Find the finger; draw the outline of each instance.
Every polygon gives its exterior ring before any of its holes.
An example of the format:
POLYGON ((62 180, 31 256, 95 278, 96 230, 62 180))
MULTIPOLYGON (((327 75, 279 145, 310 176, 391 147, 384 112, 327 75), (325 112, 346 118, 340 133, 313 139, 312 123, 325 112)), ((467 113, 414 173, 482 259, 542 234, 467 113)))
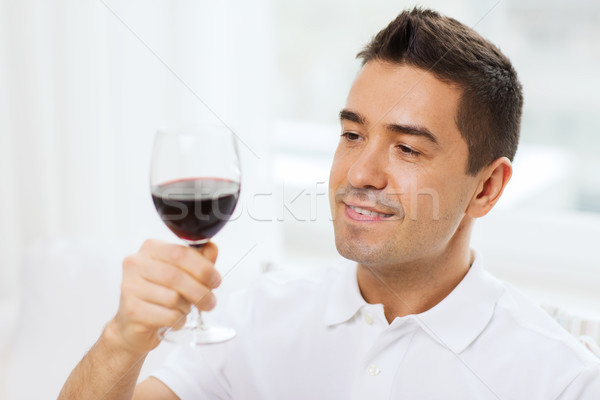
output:
POLYGON ((208 258, 203 255, 203 251, 206 251, 207 254, 216 258, 218 251, 215 245, 211 243, 206 250, 197 251, 190 247, 154 240, 147 240, 142 247, 141 252, 156 260, 175 265, 183 270, 193 277, 207 286, 213 288, 217 287, 221 281, 220 273, 214 267, 214 263, 208 258))
MULTIPOLYGON (((214 243, 209 241, 201 246, 203 247, 193 249, 198 252, 214 264, 216 262, 218 255, 218 247, 214 243)), ((211 278, 215 280, 213 280, 210 286, 214 289, 221 285, 221 277, 220 273, 216 270, 218 278, 211 278)))
POLYGON ((194 279, 188 274, 179 268, 167 263, 150 259, 146 263, 141 271, 141 276, 146 280, 153 283, 175 291, 185 299, 189 304, 193 304, 201 310, 209 310, 213 308, 216 303, 216 299, 210 288, 194 279))
POLYGON ((203 256, 209 260, 214 264, 215 263, 218 256, 218 248, 214 243, 209 241, 203 245, 198 249, 195 250, 199 252, 203 255, 203 256))
POLYGON ((140 277, 136 285, 135 293, 138 298, 147 302, 167 308, 176 309, 183 313, 184 315, 189 313, 190 309, 190 304, 175 290, 159 285, 140 277))
POLYGON ((176 326, 180 326, 182 321, 185 321, 186 315, 177 309, 168 308, 144 301, 138 298, 132 297, 127 300, 123 306, 123 312, 131 324, 135 324, 143 326, 149 329, 156 329, 167 326, 169 327, 176 326))

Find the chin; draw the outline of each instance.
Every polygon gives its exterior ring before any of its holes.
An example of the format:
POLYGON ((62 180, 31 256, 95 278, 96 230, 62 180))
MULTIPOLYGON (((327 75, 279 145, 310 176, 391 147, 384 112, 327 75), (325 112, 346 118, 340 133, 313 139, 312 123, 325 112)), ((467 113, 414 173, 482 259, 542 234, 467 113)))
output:
POLYGON ((359 263, 365 265, 375 265, 380 264, 383 258, 385 258, 381 250, 380 246, 376 246, 371 244, 362 242, 355 239, 348 240, 345 236, 341 235, 340 236, 336 235, 335 242, 338 253, 345 258, 359 263))
POLYGON ((384 267, 401 264, 418 258, 413 244, 409 243, 402 239, 384 235, 365 235, 361 239, 357 233, 353 234, 352 230, 347 230, 342 227, 334 227, 335 235, 335 243, 338 253, 343 257, 369 267, 384 267))

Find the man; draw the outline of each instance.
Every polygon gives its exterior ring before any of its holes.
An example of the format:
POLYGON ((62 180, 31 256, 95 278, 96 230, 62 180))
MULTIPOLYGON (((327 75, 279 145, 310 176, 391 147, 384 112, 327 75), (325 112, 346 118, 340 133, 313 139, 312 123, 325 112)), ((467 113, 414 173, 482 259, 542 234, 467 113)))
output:
POLYGON ((211 310, 216 303, 211 291, 221 280, 213 265, 218 255, 214 243, 199 251, 157 241, 147 241, 137 253, 124 260, 121 304, 116 317, 108 323, 100 339, 74 370, 61 393, 61 398, 146 399, 390 399, 600 399, 600 361, 514 289, 489 275, 468 245, 474 220, 487 214, 496 204, 512 174, 511 162, 517 149, 523 94, 512 65, 498 49, 463 24, 428 10, 404 11, 359 54, 363 64, 340 114, 342 133, 330 174, 330 199, 337 249, 342 256, 356 262, 343 268, 333 267, 300 279, 265 277, 243 293, 233 296, 221 311, 222 318, 237 329, 238 337, 225 344, 177 349, 158 372, 135 387, 143 358, 158 344, 157 331, 162 326, 179 324, 193 302, 202 310, 211 310))

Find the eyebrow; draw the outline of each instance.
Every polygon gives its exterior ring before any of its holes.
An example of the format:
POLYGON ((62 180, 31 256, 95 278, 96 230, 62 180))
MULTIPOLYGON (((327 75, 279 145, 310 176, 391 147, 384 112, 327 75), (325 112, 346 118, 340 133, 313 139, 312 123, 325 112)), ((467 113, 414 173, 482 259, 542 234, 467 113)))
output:
MULTIPOLYGON (((423 137, 428 140, 437 145, 439 143, 436 136, 431 131, 425 127, 413 125, 401 124, 386 124, 385 128, 390 131, 398 133, 423 137)), ((339 114, 340 120, 342 121, 346 120, 365 126, 369 125, 367 119, 359 113, 346 109, 342 109, 339 114)))

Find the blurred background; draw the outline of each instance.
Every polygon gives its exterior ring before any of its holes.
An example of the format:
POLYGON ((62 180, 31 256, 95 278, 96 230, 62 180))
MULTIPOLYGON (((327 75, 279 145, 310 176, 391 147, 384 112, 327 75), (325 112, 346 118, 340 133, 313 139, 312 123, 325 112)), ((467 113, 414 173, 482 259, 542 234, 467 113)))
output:
MULTIPOLYGON (((338 115, 359 65, 354 55, 403 9, 417 4, 409 1, 310 0, 299 2, 287 0, 160 1, 72 0, 52 1, 0 0, 0 377, 5 398, 23 399, 55 396, 69 370, 100 333, 103 325, 117 310, 121 257, 137 250, 145 238, 152 237, 178 242, 157 217, 149 192, 149 160, 153 135, 158 128, 222 119, 240 137, 243 176, 242 195, 233 221, 213 239, 220 247, 219 268, 225 276, 222 293, 241 287, 251 278, 270 268, 306 268, 336 257, 327 199, 328 168, 339 137, 338 115)), ((572 331, 599 339, 600 287, 600 133, 600 3, 590 0, 450 0, 420 2, 468 24, 497 45, 514 63, 524 87, 525 103, 521 146, 514 164, 514 176, 496 210, 479 222, 472 241, 491 271, 525 290, 541 304, 552 309, 572 331)))

